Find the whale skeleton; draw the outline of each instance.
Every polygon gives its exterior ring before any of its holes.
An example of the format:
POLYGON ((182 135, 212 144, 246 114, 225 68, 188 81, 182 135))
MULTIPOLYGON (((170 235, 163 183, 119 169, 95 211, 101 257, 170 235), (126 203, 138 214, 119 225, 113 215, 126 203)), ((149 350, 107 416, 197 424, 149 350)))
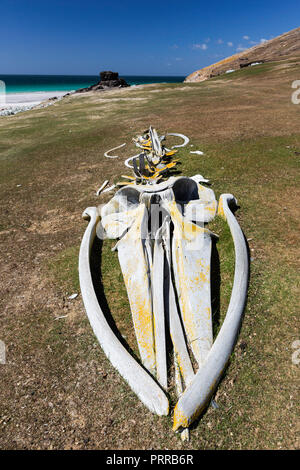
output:
MULTIPOLYGON (((178 398, 174 411, 173 430, 181 432, 182 439, 188 439, 188 428, 206 407, 216 388, 232 352, 241 323, 247 293, 248 275, 248 256, 246 243, 241 229, 230 207, 237 202, 233 195, 221 194, 218 205, 213 191, 199 183, 207 181, 200 174, 193 177, 169 177, 166 181, 140 185, 134 182, 119 189, 109 202, 100 208, 88 207, 82 215, 89 222, 82 240, 79 256, 79 273, 82 296, 86 312, 94 332, 107 357, 148 409, 159 415, 167 415, 169 411, 168 391, 169 387, 169 371, 166 335, 168 331, 172 342, 174 361, 174 377, 178 398), (102 310, 94 289, 91 267, 91 250, 97 233, 100 238, 117 239, 115 246, 128 296, 141 362, 134 359, 114 333, 102 310), (215 217, 216 212, 227 221, 232 235, 235 249, 235 272, 230 302, 225 319, 217 337, 213 342, 211 305, 210 268, 212 238, 216 236, 204 226, 215 217)), ((165 136, 160 137, 150 127, 150 145, 145 138, 137 138, 139 146, 150 147, 154 159, 166 150, 162 145, 165 136)))

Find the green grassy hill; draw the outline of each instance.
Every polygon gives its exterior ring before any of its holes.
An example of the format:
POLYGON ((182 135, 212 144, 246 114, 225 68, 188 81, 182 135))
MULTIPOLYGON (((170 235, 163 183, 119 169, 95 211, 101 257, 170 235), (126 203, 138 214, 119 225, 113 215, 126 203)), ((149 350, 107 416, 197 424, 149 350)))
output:
MULTIPOLYGON (((300 63, 292 60, 253 67, 200 83, 151 85, 96 94, 70 96, 47 108, 0 118, 1 212, 0 226, 2 287, 0 317, 0 337, 7 345, 7 365, 1 365, 0 398, 0 448, 61 449, 259 449, 296 448, 297 404, 297 376, 300 366, 292 363, 293 341, 300 339, 297 324, 299 289, 299 215, 300 105, 291 104, 292 82, 300 79, 300 63), (124 158, 136 153, 131 138, 151 125, 161 132, 180 132, 190 136, 190 145, 179 152, 181 174, 201 174, 211 180, 216 196, 228 191, 237 197, 240 207, 237 217, 250 245, 251 271, 248 301, 240 336, 228 368, 215 397, 219 409, 210 408, 192 430, 190 443, 183 443, 171 429, 171 417, 159 418, 148 412, 107 360, 96 341, 85 314, 81 299, 69 300, 68 295, 79 291, 77 267, 78 248, 87 223, 80 218, 84 208, 106 202, 110 196, 96 197, 95 192, 106 178, 112 183, 128 172, 124 166, 124 158), (110 160, 103 157, 105 151, 126 141, 118 159, 110 160), (203 157, 188 152, 198 149, 204 151, 203 157)), ((136 349, 125 290, 115 253, 110 252, 111 242, 104 242, 101 272, 106 296, 117 325, 131 347, 136 349)), ((224 318, 232 284, 233 264, 232 244, 226 227, 219 219, 210 227, 220 235, 218 245, 221 273, 220 318, 224 318)))
POLYGON ((217 62, 202 69, 197 70, 186 77, 185 82, 200 82, 220 75, 224 75, 228 70, 238 70, 241 68, 245 68, 255 63, 267 63, 276 61, 279 62, 299 59, 300 55, 300 27, 299 27, 274 38, 268 41, 264 41, 259 44, 228 57, 217 62))

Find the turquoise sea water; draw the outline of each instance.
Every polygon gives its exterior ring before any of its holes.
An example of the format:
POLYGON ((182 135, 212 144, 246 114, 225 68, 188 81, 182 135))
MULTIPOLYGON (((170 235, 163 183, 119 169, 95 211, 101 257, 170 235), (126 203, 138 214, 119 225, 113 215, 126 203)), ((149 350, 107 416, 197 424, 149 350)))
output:
MULTIPOLYGON (((50 91, 70 91, 89 86, 96 83, 100 80, 99 75, 84 76, 54 75, 0 75, 0 80, 4 81, 7 93, 50 91)), ((126 80, 128 84, 133 85, 152 83, 160 83, 164 82, 169 83, 175 83, 182 82, 185 77, 181 76, 127 76, 125 75, 121 77, 126 80)))

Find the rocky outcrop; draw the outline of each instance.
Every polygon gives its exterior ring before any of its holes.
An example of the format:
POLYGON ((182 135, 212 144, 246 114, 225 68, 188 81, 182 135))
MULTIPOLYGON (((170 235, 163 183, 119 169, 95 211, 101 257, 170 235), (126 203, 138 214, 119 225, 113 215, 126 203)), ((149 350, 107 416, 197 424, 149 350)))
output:
POLYGON ((104 71, 100 73, 100 79, 99 85, 103 87, 103 88, 108 87, 108 88, 113 87, 127 87, 129 86, 125 80, 119 77, 119 74, 115 72, 108 71, 104 71))
POLYGON ((196 71, 189 75, 185 80, 185 82, 200 82, 212 78, 230 71, 237 70, 244 67, 250 66, 252 64, 287 59, 300 58, 300 27, 289 32, 239 53, 218 62, 202 69, 196 71))
POLYGON ((127 87, 129 86, 125 80, 119 77, 119 75, 117 72, 107 71, 102 71, 104 72, 100 72, 100 81, 97 83, 86 88, 82 88, 77 90, 76 93, 80 93, 90 91, 99 91, 104 90, 110 88, 119 87, 119 88, 123 87, 127 87))

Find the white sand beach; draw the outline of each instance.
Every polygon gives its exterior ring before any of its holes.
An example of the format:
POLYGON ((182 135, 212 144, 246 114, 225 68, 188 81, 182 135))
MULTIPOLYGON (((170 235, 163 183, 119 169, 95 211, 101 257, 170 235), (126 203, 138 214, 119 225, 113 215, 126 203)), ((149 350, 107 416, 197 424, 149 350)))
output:
POLYGON ((0 97, 0 115, 9 115, 24 111, 31 109, 52 98, 61 99, 69 91, 42 91, 44 92, 14 93, 7 93, 0 97))

